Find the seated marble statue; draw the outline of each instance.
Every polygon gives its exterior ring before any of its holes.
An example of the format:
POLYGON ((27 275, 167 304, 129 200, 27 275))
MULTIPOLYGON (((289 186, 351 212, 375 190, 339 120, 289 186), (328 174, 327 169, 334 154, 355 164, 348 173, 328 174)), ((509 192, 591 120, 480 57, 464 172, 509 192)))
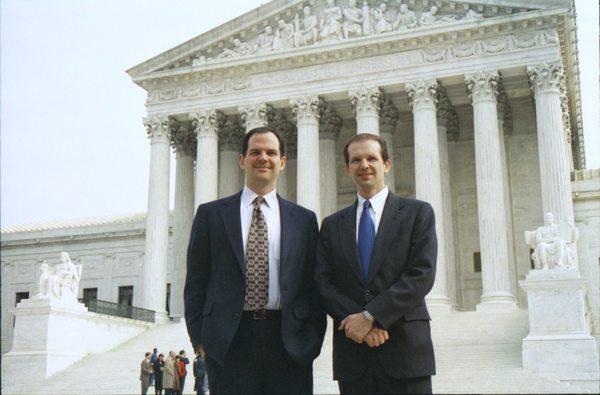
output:
POLYGON ((539 227, 533 232, 525 232, 526 243, 531 246, 534 250, 531 256, 534 262, 535 269, 541 269, 546 270, 558 267, 571 268, 575 266, 575 257, 573 251, 573 243, 577 241, 578 235, 577 229, 569 224, 558 225, 554 223, 554 217, 552 213, 548 212, 544 217, 544 226, 539 227))
POLYGON ((82 270, 82 265, 74 265, 67 252, 60 253, 60 263, 51 268, 44 260, 40 268, 41 273, 38 284, 39 288, 39 292, 37 296, 41 298, 49 298, 72 301, 76 301, 82 270))

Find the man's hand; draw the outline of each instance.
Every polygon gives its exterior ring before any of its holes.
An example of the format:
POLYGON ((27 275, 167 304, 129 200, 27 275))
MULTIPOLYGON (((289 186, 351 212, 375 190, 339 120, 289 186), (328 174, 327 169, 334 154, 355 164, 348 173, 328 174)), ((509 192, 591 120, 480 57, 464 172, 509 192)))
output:
POLYGON ((373 322, 368 320, 361 311, 361 313, 352 314, 346 317, 341 323, 338 330, 345 330, 346 337, 360 344, 362 343, 364 338, 373 326, 373 322))
POLYGON ((369 347, 377 347, 384 344, 389 338, 389 335, 387 331, 383 329, 374 326, 367 334, 364 339, 364 343, 365 341, 369 347))

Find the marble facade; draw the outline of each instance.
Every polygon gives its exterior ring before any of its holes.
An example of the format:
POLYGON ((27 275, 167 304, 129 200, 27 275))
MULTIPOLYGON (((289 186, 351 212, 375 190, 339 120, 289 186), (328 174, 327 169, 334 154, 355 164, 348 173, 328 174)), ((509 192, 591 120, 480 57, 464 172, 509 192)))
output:
MULTIPOLYGON (((592 235, 600 234, 600 174, 585 170, 580 104, 574 14, 569 0, 555 0, 518 7, 505 0, 474 2, 417 0, 355 3, 344 0, 275 0, 127 70, 133 81, 148 92, 144 122, 151 147, 147 217, 136 222, 109 225, 117 233, 132 227, 134 233, 122 237, 104 236, 46 242, 45 228, 23 232, 3 230, 2 270, 11 276, 7 305, 26 283, 17 282, 21 268, 36 269, 47 252, 66 243, 81 258, 97 255, 104 274, 97 279, 111 301, 115 291, 105 284, 113 280, 121 254, 133 254, 135 267, 126 270, 135 286, 134 305, 151 309, 165 319, 166 287, 171 284, 171 317, 182 317, 181 298, 185 269, 183 252, 195 206, 238 191, 244 182, 236 161, 236 146, 245 132, 259 125, 272 125, 282 131, 288 145, 288 165, 277 188, 282 195, 315 211, 320 219, 354 201, 355 189, 345 174, 342 153, 344 141, 357 132, 379 133, 389 143, 394 167, 387 181, 399 195, 430 201, 436 213, 440 244, 436 282, 427 302, 444 310, 511 310, 528 305, 526 295, 517 285, 531 269, 530 251, 521 235, 542 221, 544 212, 554 212, 559 222, 571 222, 582 228, 578 252, 582 276, 591 281, 589 300, 594 331, 599 329, 598 260, 600 245, 592 235), (174 211, 170 218, 168 198, 170 145, 177 159, 174 211)), ((62 231, 67 237, 82 230, 68 227, 62 231)), ((8 327, 3 314, 3 350, 8 327)), ((98 226, 90 224, 90 236, 98 226)))

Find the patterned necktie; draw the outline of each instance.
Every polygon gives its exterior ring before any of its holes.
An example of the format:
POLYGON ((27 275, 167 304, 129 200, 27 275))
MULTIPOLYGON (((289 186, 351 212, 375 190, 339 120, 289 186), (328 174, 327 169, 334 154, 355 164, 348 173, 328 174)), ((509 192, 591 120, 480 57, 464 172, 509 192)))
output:
POLYGON ((247 280, 246 303, 254 310, 263 308, 267 305, 268 297, 268 231, 265 219, 260 207, 265 201, 264 197, 258 196, 253 200, 254 209, 248 237, 246 258, 247 266, 247 280))
POLYGON ((375 227, 370 215, 369 210, 371 205, 369 200, 366 200, 363 204, 363 208, 359 223, 358 242, 358 249, 363 275, 365 280, 367 279, 373 251, 375 240, 375 227))

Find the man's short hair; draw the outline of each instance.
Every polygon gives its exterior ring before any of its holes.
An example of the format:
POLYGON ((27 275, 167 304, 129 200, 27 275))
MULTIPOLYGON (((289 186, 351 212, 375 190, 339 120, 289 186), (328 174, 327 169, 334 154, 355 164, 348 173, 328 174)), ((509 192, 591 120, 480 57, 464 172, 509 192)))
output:
POLYGON ((150 352, 146 352, 145 355, 145 357, 147 357, 151 355, 151 353, 150 352))
POLYGON ((264 126, 260 127, 256 127, 245 134, 242 144, 241 150, 241 154, 246 157, 249 144, 249 141, 252 136, 256 134, 273 133, 276 137, 279 143, 279 149, 280 157, 285 156, 285 143, 281 135, 273 128, 269 126, 264 126))
POLYGON ((157 348, 155 348, 154 347, 153 352, 157 352, 157 348))
POLYGON ((369 141, 369 140, 378 142, 380 146, 381 156, 385 163, 389 159, 389 155, 386 141, 384 139, 377 135, 369 133, 361 133, 353 136, 345 142, 343 153, 346 166, 350 165, 349 164, 349 153, 348 149, 350 144, 357 142, 369 141))
POLYGON ((185 354, 185 351, 184 350, 180 350, 179 355, 181 355, 185 354))

